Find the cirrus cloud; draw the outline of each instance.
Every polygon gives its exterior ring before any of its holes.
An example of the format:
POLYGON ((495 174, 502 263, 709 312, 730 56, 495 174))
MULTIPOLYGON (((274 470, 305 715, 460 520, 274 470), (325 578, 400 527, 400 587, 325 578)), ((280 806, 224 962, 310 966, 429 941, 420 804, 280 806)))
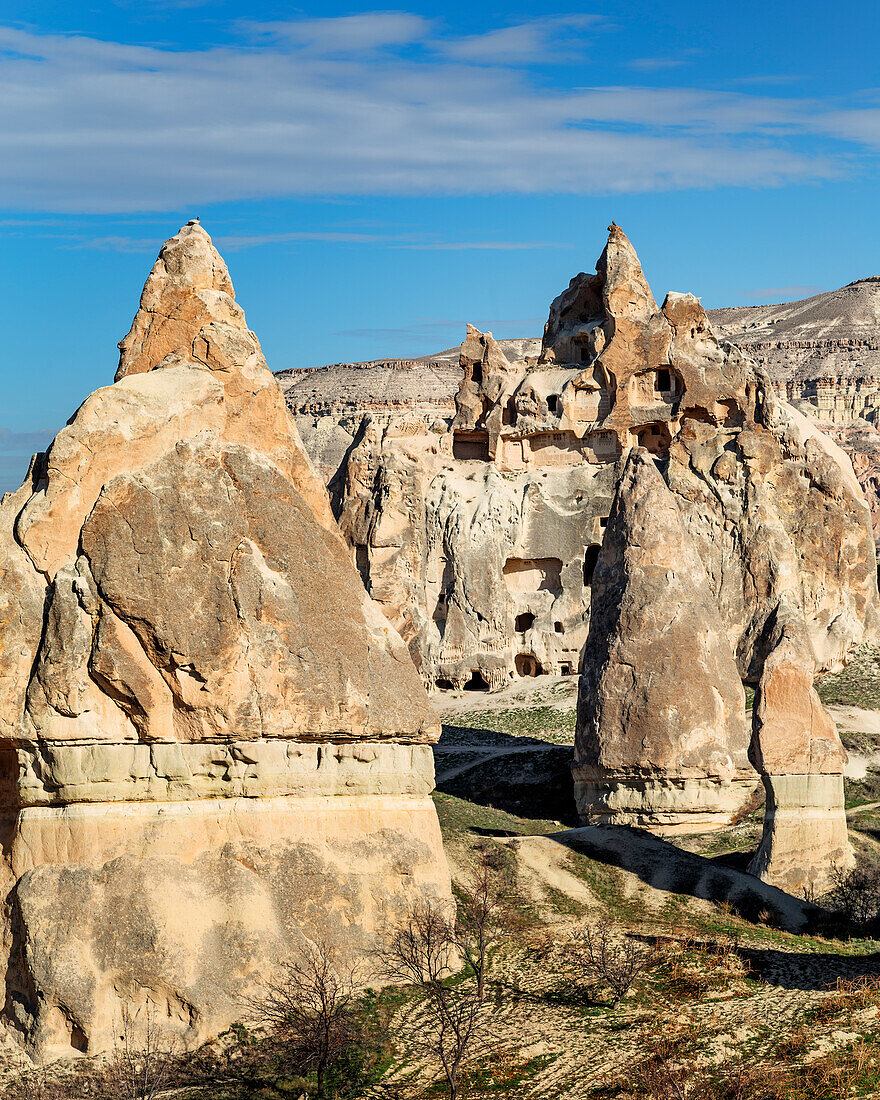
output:
POLYGON ((766 186, 832 178, 850 171, 853 147, 880 147, 878 112, 874 101, 847 104, 723 91, 615 86, 577 88, 549 84, 525 62, 538 62, 565 27, 583 37, 596 17, 549 17, 473 36, 452 36, 421 17, 402 12, 373 12, 356 16, 242 26, 234 44, 187 50, 119 43, 74 35, 44 35, 0 26, 0 206, 21 210, 104 212, 163 210, 214 202, 287 196, 536 193, 606 194, 720 186, 766 186))

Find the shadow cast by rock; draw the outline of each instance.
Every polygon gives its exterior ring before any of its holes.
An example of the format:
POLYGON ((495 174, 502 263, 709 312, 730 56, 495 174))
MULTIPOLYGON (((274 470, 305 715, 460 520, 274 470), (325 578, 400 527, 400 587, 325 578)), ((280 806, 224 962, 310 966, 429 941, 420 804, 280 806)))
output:
POLYGON ((572 746, 554 744, 531 737, 518 737, 487 729, 466 730, 461 727, 444 726, 444 733, 435 749, 436 786, 438 790, 480 805, 489 806, 524 818, 556 821, 573 826, 578 823, 571 776, 572 746), (465 734, 473 735, 473 743, 462 741, 465 734))
POLYGON ((670 893, 687 895, 715 903, 724 903, 746 920, 764 923, 790 931, 804 931, 813 925, 820 911, 814 905, 788 894, 740 870, 683 850, 669 842, 643 830, 626 826, 601 825, 576 828, 551 835, 552 839, 576 852, 634 875, 651 888, 670 893))

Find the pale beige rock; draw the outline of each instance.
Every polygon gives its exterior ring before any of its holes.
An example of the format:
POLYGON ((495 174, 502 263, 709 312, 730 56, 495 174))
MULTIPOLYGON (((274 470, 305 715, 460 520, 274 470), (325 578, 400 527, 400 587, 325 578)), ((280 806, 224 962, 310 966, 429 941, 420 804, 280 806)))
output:
MULTIPOLYGON (((408 642, 427 683, 440 687, 499 687, 515 676, 572 671, 587 638, 595 564, 620 474, 620 457, 641 446, 651 454, 678 506, 681 523, 701 562, 712 602, 742 681, 758 686, 771 648, 767 640, 782 607, 797 630, 798 660, 806 683, 816 672, 842 668, 856 644, 877 637, 878 603, 875 555, 868 509, 849 460, 812 422, 777 397, 764 375, 744 353, 718 339, 697 297, 671 292, 658 307, 630 241, 613 225, 595 275, 579 274, 552 304, 539 358, 510 351, 471 327, 459 352, 461 379, 455 413, 442 432, 414 396, 412 412, 372 410, 358 427, 350 403, 335 426, 353 435, 353 446, 329 481, 340 524, 370 590, 408 642)), ((637 822, 677 829, 727 820, 739 797, 722 795, 713 771, 676 777, 636 753, 623 771, 594 776, 598 813, 631 814, 637 822)), ((815 849, 815 868, 828 868, 831 847, 815 849)), ((315 413, 318 398, 311 390, 302 415, 315 413)), ((330 429, 310 435, 318 442, 332 436, 330 429)), ((805 886, 814 869, 803 865, 805 886)), ((827 810, 837 820, 836 798, 827 810)))
POLYGON ((750 735, 745 714, 745 695, 728 640, 699 555, 682 522, 678 504, 646 451, 633 449, 626 460, 594 574, 589 637, 584 652, 579 690, 578 731, 574 769, 576 802, 583 816, 611 823, 648 825, 659 831, 690 831, 726 825, 756 789, 757 777, 747 760, 750 735))
POLYGON ((440 731, 405 645, 366 594, 272 375, 233 295, 226 268, 201 226, 190 224, 162 249, 121 354, 118 382, 91 395, 34 468, 25 487, 0 507, 0 575, 4 580, 0 629, 0 781, 7 792, 3 876, 10 904, 2 931, 8 958, 7 1017, 33 1055, 102 1050, 111 1042, 123 1004, 148 1001, 189 1046, 210 1037, 242 1015, 242 997, 306 937, 336 938, 345 951, 363 953, 403 905, 421 897, 449 897, 449 878, 432 803, 433 769, 430 745, 440 731))

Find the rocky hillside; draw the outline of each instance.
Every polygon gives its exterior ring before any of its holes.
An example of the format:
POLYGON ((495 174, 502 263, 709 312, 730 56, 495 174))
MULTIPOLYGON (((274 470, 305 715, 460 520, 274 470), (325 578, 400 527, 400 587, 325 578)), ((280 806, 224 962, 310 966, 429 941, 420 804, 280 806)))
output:
POLYGON ((798 301, 776 305, 734 307, 708 311, 716 332, 745 349, 767 372, 782 396, 815 420, 847 450, 871 506, 875 539, 880 536, 880 317, 880 276, 861 279, 836 290, 798 301))

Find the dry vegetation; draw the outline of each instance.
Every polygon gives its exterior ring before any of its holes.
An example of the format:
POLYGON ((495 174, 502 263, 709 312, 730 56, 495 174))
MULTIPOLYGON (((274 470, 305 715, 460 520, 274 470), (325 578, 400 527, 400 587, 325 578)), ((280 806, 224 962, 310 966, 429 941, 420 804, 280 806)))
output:
MULTIPOLYGON (((600 851, 566 842, 565 821, 546 815, 544 801, 515 811, 491 803, 491 784, 479 780, 487 746, 521 748, 506 761, 514 776, 531 746, 540 755, 542 726, 555 749, 570 715, 569 696, 552 686, 520 733, 513 732, 515 708, 487 699, 485 710, 457 711, 445 767, 460 778, 474 768, 473 798, 439 790, 435 798, 455 883, 457 912, 414 909, 383 958, 370 961, 369 991, 320 944, 311 958, 279 965, 277 980, 262 1000, 243 1008, 243 1024, 201 1051, 184 1055, 155 1042, 145 1051, 134 1046, 124 1026, 119 1048, 104 1064, 85 1062, 44 1072, 7 1067, 6 1100, 69 1100, 164 1096, 190 1100, 276 1100, 323 1095, 344 1100, 426 1100, 451 1094, 464 1100, 827 1100, 880 1096, 880 944, 870 937, 880 934, 880 844, 872 811, 853 813, 860 862, 855 872, 842 874, 808 930, 784 931, 786 920, 759 898, 711 898, 688 886, 690 872, 659 884, 655 876, 621 866, 600 851)), ((761 811, 757 806, 736 828, 665 850, 719 871, 743 863, 756 839, 761 811)))

